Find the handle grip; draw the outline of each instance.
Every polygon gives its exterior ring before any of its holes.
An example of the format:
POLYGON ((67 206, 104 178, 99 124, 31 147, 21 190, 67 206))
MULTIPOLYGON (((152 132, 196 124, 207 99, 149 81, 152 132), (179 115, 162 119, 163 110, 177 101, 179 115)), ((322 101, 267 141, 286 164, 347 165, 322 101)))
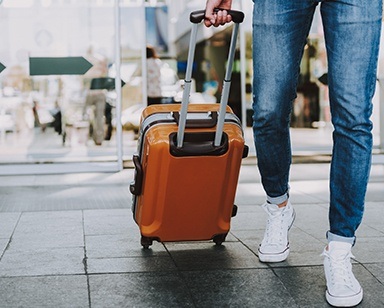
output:
MULTIPOLYGON (((205 16, 205 10, 199 10, 191 12, 190 17, 190 21, 197 24, 204 20, 205 16)), ((232 17, 232 21, 236 23, 242 23, 244 19, 244 13, 240 11, 232 10, 226 10, 231 17, 232 17)), ((215 8, 213 12, 217 12, 224 9, 219 8, 215 8)))

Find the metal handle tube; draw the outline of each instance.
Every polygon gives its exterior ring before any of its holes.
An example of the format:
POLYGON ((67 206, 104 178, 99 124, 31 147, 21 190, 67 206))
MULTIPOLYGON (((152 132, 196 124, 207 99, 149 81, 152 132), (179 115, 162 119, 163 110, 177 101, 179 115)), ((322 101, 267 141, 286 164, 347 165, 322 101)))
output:
POLYGON ((219 115, 218 120, 214 143, 214 146, 219 146, 221 142, 225 117, 226 113, 226 107, 227 107, 230 88, 232 71, 236 47, 236 41, 238 34, 239 27, 239 23, 235 23, 233 28, 230 47, 225 77, 223 84, 223 88, 220 103, 219 115))
POLYGON ((177 146, 178 148, 182 147, 183 143, 185 129, 187 116, 188 106, 192 80, 191 81, 193 64, 195 49, 198 24, 193 24, 192 27, 191 36, 189 46, 187 65, 184 88, 181 106, 180 115, 180 119, 178 127, 177 140, 177 146))

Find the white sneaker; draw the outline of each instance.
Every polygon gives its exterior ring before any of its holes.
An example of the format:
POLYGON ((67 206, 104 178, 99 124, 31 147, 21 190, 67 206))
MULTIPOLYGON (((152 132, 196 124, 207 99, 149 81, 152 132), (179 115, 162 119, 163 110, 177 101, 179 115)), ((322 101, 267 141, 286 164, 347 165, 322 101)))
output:
POLYGON ((356 279, 352 272, 352 265, 350 259, 353 256, 351 252, 351 244, 345 242, 331 241, 328 245, 328 250, 325 248, 322 254, 324 257, 324 268, 327 285, 326 298, 329 304, 336 307, 351 307, 361 303, 363 296, 363 291, 359 283, 356 279))
POLYGON ((285 207, 280 208, 275 204, 266 203, 262 206, 268 215, 267 224, 263 239, 259 247, 259 260, 262 262, 282 262, 289 256, 289 247, 288 232, 294 222, 295 216, 295 212, 289 200, 285 207))

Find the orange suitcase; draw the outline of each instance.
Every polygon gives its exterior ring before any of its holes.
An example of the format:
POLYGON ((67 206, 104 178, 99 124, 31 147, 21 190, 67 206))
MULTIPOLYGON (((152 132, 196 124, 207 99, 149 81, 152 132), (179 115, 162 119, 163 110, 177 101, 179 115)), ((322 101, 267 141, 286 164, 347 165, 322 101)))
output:
MULTIPOLYGON (((172 241, 182 241, 213 240, 217 245, 222 243, 230 229, 231 217, 235 215, 237 208, 234 203, 241 161, 248 154, 248 148, 244 143, 243 133, 240 121, 227 105, 231 71, 239 22, 235 21, 225 82, 220 104, 188 104, 189 88, 191 73, 190 64, 193 58, 197 25, 204 17, 204 11, 197 11, 190 14, 193 24, 184 93, 182 104, 152 105, 146 108, 142 114, 137 154, 133 157, 135 168, 135 177, 129 188, 133 195, 132 212, 141 233, 141 243, 144 248, 148 248, 154 240, 163 242, 172 241)), ((240 11, 233 14, 242 14, 240 11)))

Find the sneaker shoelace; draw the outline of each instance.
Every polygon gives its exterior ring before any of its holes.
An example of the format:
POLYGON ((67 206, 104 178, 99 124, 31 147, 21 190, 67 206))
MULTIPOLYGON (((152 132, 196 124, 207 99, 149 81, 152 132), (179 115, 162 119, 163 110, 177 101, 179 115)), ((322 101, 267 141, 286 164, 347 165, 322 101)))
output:
POLYGON ((332 257, 326 249, 322 254, 322 256, 328 257, 330 260, 331 283, 336 286, 346 286, 351 287, 353 286, 351 274, 352 274, 352 266, 350 262, 350 258, 355 258, 350 251, 346 254, 342 255, 341 254, 336 257, 332 257))
POLYGON ((268 205, 264 203, 263 207, 266 212, 267 212, 268 216, 266 231, 265 243, 271 245, 280 245, 283 239, 283 231, 282 233, 283 227, 283 221, 282 217, 283 213, 283 210, 277 210, 272 212, 268 209, 268 205))

